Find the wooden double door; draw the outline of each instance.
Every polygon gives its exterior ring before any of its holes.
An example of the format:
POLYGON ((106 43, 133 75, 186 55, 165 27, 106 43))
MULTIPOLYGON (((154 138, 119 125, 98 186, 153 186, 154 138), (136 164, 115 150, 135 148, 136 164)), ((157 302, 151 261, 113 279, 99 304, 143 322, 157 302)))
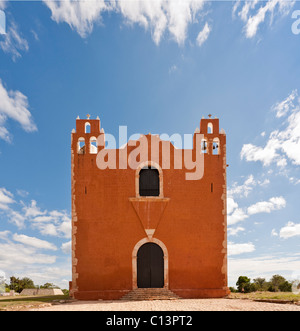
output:
POLYGON ((138 251, 137 256, 137 284, 138 288, 160 288, 164 287, 164 254, 160 246, 154 243, 147 243, 142 245, 138 251))

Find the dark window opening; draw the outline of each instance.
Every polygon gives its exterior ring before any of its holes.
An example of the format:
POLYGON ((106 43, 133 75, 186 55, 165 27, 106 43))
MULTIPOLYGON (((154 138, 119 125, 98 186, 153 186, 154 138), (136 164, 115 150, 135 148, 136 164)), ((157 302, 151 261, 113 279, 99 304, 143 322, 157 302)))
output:
POLYGON ((141 170, 139 174, 139 192, 140 196, 159 196, 159 174, 158 170, 149 166, 142 169, 141 170))

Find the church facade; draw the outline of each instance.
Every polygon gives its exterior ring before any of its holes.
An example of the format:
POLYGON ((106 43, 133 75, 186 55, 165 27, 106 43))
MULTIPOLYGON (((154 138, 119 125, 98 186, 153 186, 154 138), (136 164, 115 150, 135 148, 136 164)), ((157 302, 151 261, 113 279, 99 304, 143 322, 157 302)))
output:
POLYGON ((72 131, 71 147, 72 203, 72 280, 70 284, 70 293, 74 298, 82 300, 119 299, 129 292, 138 288, 165 288, 184 298, 225 297, 229 292, 227 285, 227 259, 226 136, 224 130, 219 130, 219 119, 210 116, 202 119, 199 127, 193 135, 193 147, 189 149, 175 148, 171 141, 162 140, 156 135, 142 135, 137 141, 129 141, 118 149, 109 149, 105 147, 105 132, 100 126, 100 119, 76 119, 76 130, 72 131))

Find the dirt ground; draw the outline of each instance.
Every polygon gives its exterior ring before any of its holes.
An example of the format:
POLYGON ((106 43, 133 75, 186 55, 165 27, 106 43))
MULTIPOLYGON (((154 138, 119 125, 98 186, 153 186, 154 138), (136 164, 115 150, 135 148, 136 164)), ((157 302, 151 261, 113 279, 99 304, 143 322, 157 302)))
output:
POLYGON ((78 301, 56 305, 48 305, 42 308, 30 309, 33 311, 300 311, 300 305, 292 304, 286 304, 263 302, 258 302, 250 300, 234 299, 182 299, 178 300, 165 300, 143 301, 78 301))

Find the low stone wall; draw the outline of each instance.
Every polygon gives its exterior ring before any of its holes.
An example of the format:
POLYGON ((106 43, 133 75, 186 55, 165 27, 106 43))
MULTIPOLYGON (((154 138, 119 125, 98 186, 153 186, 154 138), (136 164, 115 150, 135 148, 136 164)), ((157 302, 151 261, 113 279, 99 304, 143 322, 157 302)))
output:
POLYGON ((61 289, 25 289, 19 294, 25 296, 43 295, 63 295, 63 293, 61 289))

